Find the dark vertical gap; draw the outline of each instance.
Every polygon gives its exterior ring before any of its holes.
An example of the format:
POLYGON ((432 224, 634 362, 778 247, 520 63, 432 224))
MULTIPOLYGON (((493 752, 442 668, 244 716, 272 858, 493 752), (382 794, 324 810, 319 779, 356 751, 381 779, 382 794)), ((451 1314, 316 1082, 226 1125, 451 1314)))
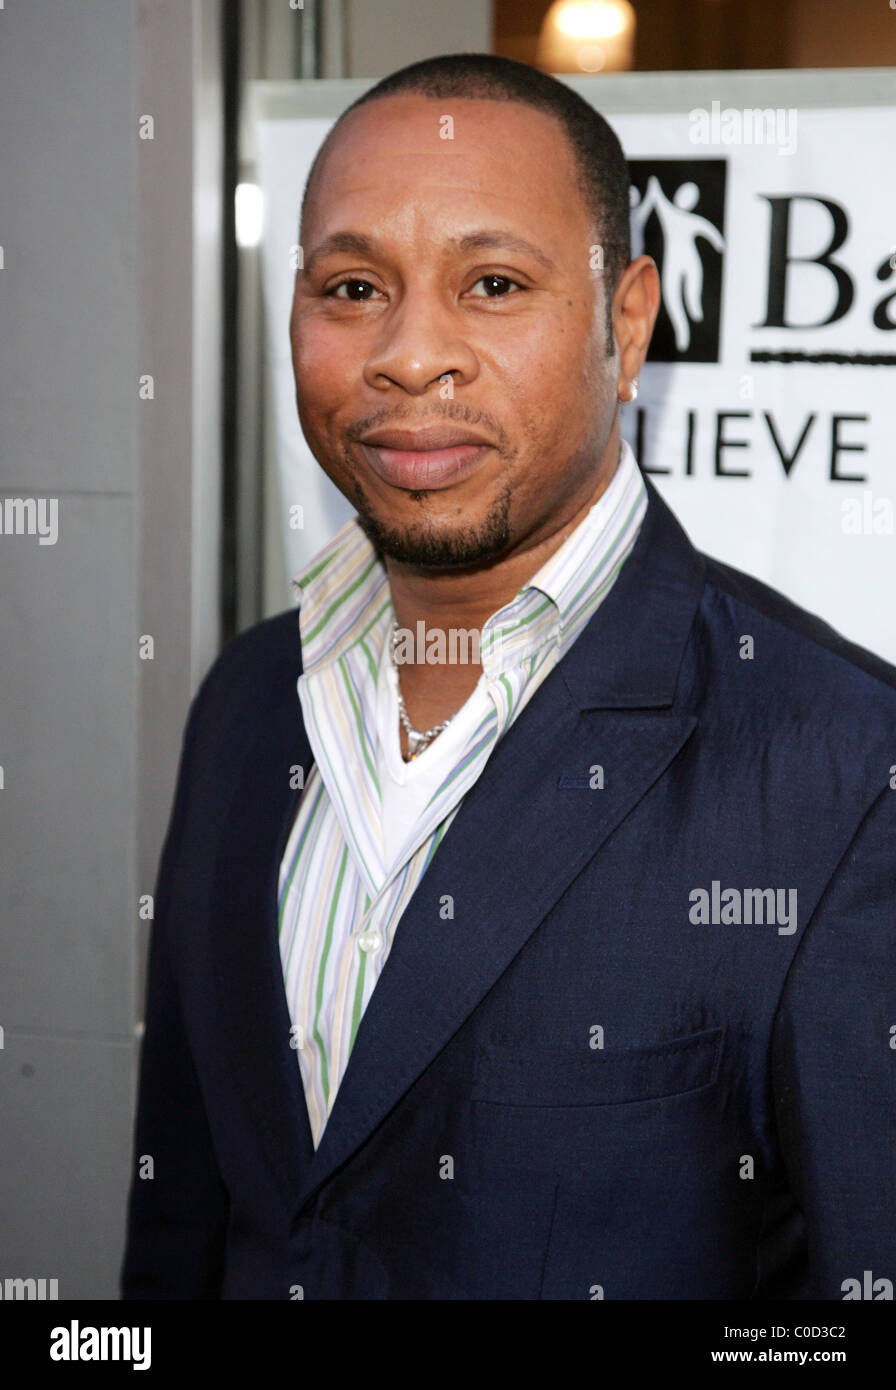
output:
POLYGON ((220 598, 221 639, 224 644, 236 634, 238 579, 237 571, 238 477, 237 425, 238 375, 238 253, 235 230, 235 191, 238 179, 238 143, 240 92, 240 13, 242 0, 223 0, 222 13, 223 91, 222 226, 222 370, 221 449, 222 473, 221 511, 221 575, 220 598))
POLYGON ((303 38, 304 10, 297 17, 293 30, 294 35, 292 57, 292 75, 294 79, 302 78, 302 60, 303 38))
MULTIPOLYGON (((349 78, 352 74, 352 56, 350 28, 351 24, 351 15, 348 0, 341 0, 342 8, 342 25, 343 39, 342 62, 342 77, 349 78)), ((492 34, 491 46, 494 50, 494 39, 492 34)))
POLYGON ((314 62, 315 68, 314 78, 320 78, 324 70, 324 26, 326 20, 320 0, 315 0, 315 15, 316 21, 314 38, 315 42, 314 62))

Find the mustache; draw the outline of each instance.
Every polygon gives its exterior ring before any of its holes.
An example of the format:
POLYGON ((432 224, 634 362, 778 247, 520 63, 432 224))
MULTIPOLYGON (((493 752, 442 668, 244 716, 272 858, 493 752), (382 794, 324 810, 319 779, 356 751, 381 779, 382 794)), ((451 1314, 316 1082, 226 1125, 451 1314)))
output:
POLYGON ((352 423, 345 431, 345 438, 351 442, 357 442, 368 433, 383 426, 390 427, 420 429, 447 421, 473 426, 481 426, 496 442, 500 449, 506 446, 506 435, 499 422, 487 412, 475 409, 461 402, 447 401, 440 404, 441 408, 435 411, 430 408, 424 416, 410 410, 396 412, 394 408, 384 408, 352 423))

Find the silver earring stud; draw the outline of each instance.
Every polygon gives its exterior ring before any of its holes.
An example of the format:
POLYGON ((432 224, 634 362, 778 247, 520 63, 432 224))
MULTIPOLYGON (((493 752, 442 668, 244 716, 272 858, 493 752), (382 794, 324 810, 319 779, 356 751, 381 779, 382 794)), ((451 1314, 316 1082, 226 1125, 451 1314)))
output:
POLYGON ((631 389, 630 401, 632 402, 636 400, 638 395, 638 382, 636 378, 630 383, 631 389))

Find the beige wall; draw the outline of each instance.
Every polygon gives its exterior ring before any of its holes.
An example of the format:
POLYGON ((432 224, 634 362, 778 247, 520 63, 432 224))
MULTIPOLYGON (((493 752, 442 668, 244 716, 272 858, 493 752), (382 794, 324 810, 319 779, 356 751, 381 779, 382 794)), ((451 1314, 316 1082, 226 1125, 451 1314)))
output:
MULTIPOLYGON (((863 66, 876 67, 896 65, 896 11, 884 0, 791 0, 789 63, 795 67, 840 67, 863 66)), ((896 96, 896 75, 894 75, 894 96, 896 96)))
MULTIPOLYGON (((779 67, 831 67, 896 65, 896 13, 885 0, 633 0, 637 18, 636 67, 642 70, 757 69, 779 67)), ((494 0, 496 52, 533 63, 538 30, 550 0, 494 0)))

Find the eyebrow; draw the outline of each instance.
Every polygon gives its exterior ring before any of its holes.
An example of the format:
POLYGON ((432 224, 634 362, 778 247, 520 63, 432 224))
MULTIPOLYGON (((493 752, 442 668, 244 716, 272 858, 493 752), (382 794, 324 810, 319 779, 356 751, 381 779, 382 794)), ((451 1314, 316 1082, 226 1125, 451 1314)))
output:
POLYGON ((556 269, 555 263, 536 245, 512 233, 501 230, 481 230, 466 235, 452 242, 461 252, 477 250, 497 250, 504 249, 530 256, 546 270, 551 271, 556 269))
POLYGON ((349 254, 356 254, 364 258, 373 256, 375 252, 374 242, 371 238, 361 233, 337 232, 326 237, 305 261, 304 268, 306 273, 310 271, 318 260, 330 254, 341 252, 349 254))
MULTIPOLYGON (((506 250, 530 256, 544 269, 550 272, 556 269, 555 263, 536 245, 512 233, 501 230, 482 229, 450 240, 449 245, 461 254, 479 250, 506 250)), ((318 261, 328 255, 338 253, 354 254, 364 258, 376 256, 376 244, 372 238, 362 233, 345 231, 330 234, 317 246, 305 262, 304 269, 306 273, 310 272, 318 261)))

